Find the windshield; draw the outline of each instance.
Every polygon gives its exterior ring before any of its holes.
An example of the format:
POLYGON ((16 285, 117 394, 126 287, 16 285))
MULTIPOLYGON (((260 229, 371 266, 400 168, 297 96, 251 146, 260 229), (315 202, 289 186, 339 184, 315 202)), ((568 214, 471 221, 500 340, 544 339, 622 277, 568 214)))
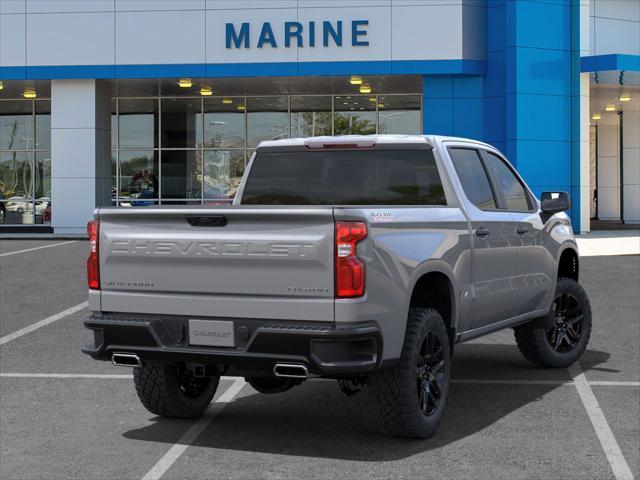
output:
POLYGON ((446 200, 432 150, 322 150, 318 151, 273 152, 258 152, 253 162, 244 190, 241 203, 256 205, 446 205, 446 200))

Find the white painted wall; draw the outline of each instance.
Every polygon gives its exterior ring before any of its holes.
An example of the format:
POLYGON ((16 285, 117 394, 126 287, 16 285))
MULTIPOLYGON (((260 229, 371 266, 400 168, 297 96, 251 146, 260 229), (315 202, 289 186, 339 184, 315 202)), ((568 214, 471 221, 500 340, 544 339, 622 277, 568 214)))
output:
MULTIPOLYGON (((617 115, 608 115, 598 124, 598 168, 599 218, 605 220, 620 220, 620 188, 619 123, 617 115)), ((623 170, 624 192, 624 221, 630 223, 640 223, 640 110, 624 110, 623 137, 623 170)))
POLYGON ((0 66, 17 66, 209 63, 414 60, 472 59, 483 60, 485 56, 485 7, 483 1, 455 0, 215 0, 0 0, 0 66), (284 21, 299 21, 304 24, 316 20, 316 47, 284 47, 284 21), (230 22, 251 22, 252 47, 248 50, 226 49, 225 23, 230 22), (343 20, 344 46, 322 47, 320 26, 323 20, 343 20), (351 46, 351 20, 369 20, 368 33, 369 46, 351 46), (266 47, 259 49, 254 45, 264 21, 271 22, 279 44, 277 49, 266 47))
POLYGON ((110 92, 108 83, 94 80, 53 80, 51 84, 51 106, 52 224, 55 233, 85 233, 86 225, 96 205, 109 205, 111 177, 110 168, 111 163, 110 152, 110 92))
POLYGON ((640 0, 590 0, 590 55, 617 54, 625 54, 640 55, 640 0))
POLYGON ((624 163, 623 167, 624 199, 624 218, 625 222, 634 223, 640 223, 640 110, 624 110, 624 116, 623 139, 623 153, 624 163))

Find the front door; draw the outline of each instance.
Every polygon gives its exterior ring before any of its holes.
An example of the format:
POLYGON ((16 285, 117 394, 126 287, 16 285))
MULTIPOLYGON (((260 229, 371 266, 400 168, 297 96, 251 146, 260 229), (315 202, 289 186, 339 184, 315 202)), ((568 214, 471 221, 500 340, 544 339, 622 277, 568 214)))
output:
POLYGON ((544 225, 540 216, 536 203, 522 182, 507 161, 492 152, 482 151, 482 155, 499 197, 502 207, 509 211, 513 218, 514 223, 509 234, 513 244, 517 246, 516 273, 514 283, 517 293, 514 314, 519 315, 546 308, 549 303, 549 287, 553 279, 555 261, 549 250, 544 244, 544 225))

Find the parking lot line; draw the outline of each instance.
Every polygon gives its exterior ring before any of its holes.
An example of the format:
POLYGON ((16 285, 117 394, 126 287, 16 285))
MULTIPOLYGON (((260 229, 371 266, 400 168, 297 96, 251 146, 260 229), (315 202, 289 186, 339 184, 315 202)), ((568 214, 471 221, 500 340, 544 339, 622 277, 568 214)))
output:
POLYGON ((128 374, 72 374, 50 373, 0 373, 0 377, 15 378, 88 378, 95 379, 93 378, 102 379, 132 379, 134 375, 128 374))
POLYGON ((52 323, 69 316, 87 307, 89 303, 86 301, 39 321, 5 336, 0 338, 0 345, 3 345, 13 340, 52 323))
POLYGON ((240 391, 246 384, 243 378, 237 378, 234 382, 208 409, 206 414, 195 422, 187 431, 147 473, 142 480, 156 480, 161 478, 164 474, 179 458, 184 452, 197 438, 207 427, 211 422, 240 391))
POLYGON ((618 444, 590 385, 580 365, 577 362, 569 367, 569 371, 574 379, 574 383, 591 422, 615 477, 618 480, 633 480, 633 475, 618 444))
POLYGON ((53 247, 64 245, 77 242, 77 240, 70 240, 72 241, 67 241, 36 247, 0 254, 0 257, 2 257, 19 254, 53 247))
POLYGON ((640 381, 588 381, 589 385, 594 386, 629 386, 633 387, 640 386, 640 381))

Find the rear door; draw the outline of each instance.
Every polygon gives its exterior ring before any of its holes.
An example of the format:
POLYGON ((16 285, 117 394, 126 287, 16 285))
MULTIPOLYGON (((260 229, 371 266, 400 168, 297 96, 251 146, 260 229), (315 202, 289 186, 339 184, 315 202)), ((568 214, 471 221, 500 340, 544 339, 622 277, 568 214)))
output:
POLYGON ((506 160, 493 152, 484 150, 482 154, 503 204, 503 208, 511 213, 513 220, 513 229, 510 233, 511 243, 517 247, 515 287, 518 293, 514 307, 514 315, 519 315, 545 308, 548 304, 548 290, 554 274, 554 258, 544 244, 544 225, 542 221, 535 202, 530 193, 506 160))
POLYGON ((332 208, 287 208, 275 209, 236 207, 202 209, 198 208, 104 209, 100 211, 100 249, 101 311, 117 312, 242 318, 300 320, 321 322, 334 320, 334 302, 333 247, 334 225, 332 208))
POLYGON ((513 218, 509 212, 501 210, 498 198, 478 149, 467 146, 448 145, 448 150, 466 199, 466 209, 473 229, 472 281, 473 309, 471 326, 474 330, 512 317, 517 293, 512 282, 516 274, 516 250, 513 244, 513 218))

